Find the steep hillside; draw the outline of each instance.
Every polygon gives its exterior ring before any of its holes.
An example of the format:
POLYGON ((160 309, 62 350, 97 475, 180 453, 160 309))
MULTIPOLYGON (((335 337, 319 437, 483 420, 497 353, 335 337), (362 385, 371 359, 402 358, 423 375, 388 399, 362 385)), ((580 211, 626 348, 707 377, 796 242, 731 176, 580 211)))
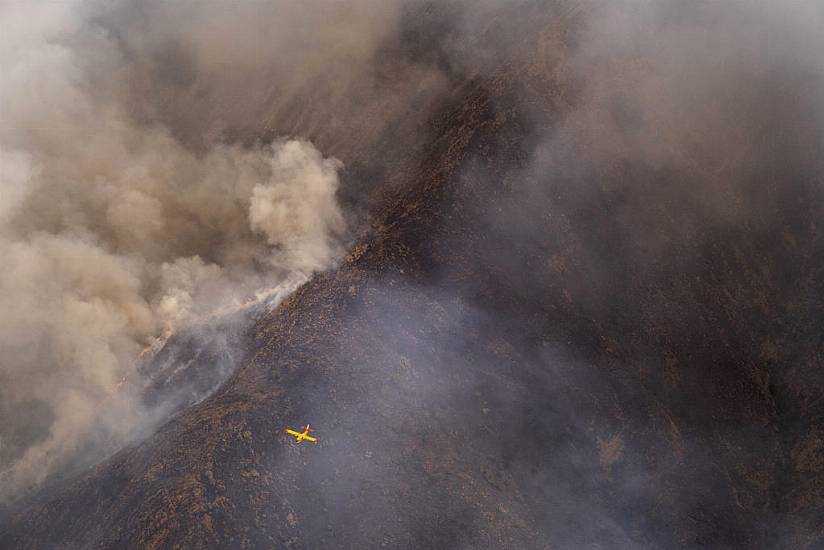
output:
MULTIPOLYGON (((397 131, 409 137, 410 112, 398 113, 382 135, 336 151, 323 135, 312 136, 351 166, 344 179, 367 187, 349 197, 372 220, 339 267, 320 274, 250 325, 238 369, 212 396, 184 410, 153 435, 81 475, 42 492, 0 530, 2 548, 691 548, 814 548, 824 545, 821 350, 822 270, 822 133, 813 112, 822 84, 786 72, 731 71, 698 47, 681 54, 686 76, 631 48, 584 56, 581 12, 567 8, 538 17, 526 11, 523 34, 497 59, 448 68, 427 109, 417 113, 414 147, 388 139, 397 131), (281 430, 309 422, 320 443, 296 445, 281 430), (397 166, 390 185, 382 186, 381 171, 397 166), (708 74, 705 87, 690 85, 708 74)), ((441 63, 434 41, 425 62, 441 63)), ((481 37, 512 30, 485 27, 481 37)))

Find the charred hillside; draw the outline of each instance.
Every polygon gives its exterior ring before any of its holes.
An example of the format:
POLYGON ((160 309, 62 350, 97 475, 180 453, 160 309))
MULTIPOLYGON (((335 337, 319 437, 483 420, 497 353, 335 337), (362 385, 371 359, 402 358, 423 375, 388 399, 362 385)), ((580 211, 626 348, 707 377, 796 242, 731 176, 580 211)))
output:
POLYGON ((401 37, 381 60, 392 81, 391 58, 439 70, 439 78, 411 103, 388 101, 341 135, 314 125, 310 103, 272 115, 277 135, 282 124, 345 161, 340 194, 352 214, 369 219, 341 265, 316 275, 275 308, 257 313, 242 336, 231 336, 239 366, 213 394, 183 410, 157 431, 79 476, 46 488, 0 526, 2 548, 222 548, 816 548, 823 544, 824 447, 822 365, 822 146, 819 106, 823 83, 787 41, 764 53, 753 35, 736 36, 740 19, 769 36, 784 36, 782 26, 744 8, 664 9, 632 19, 632 33, 611 34, 614 12, 526 2, 519 17, 465 31, 446 8, 423 7, 409 13, 401 37), (318 445, 296 445, 281 430, 308 422, 317 429, 318 445), (512 33, 512 25, 524 30, 492 54, 478 45, 512 33))

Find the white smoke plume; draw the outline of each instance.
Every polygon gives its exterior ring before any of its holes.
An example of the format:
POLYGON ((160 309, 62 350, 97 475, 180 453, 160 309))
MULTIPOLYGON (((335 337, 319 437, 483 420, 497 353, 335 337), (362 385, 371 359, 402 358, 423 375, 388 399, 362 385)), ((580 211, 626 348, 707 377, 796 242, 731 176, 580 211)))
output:
MULTIPOLYGON (((325 157, 308 140, 290 139, 258 142, 268 121, 263 115, 300 93, 308 75, 294 73, 296 66, 317 76, 329 62, 325 55, 352 68, 369 56, 370 36, 317 33, 318 38, 300 38, 308 23, 328 25, 324 16, 305 22, 308 10, 296 10, 289 2, 259 3, 112 3, 78 0, 46 3, 8 2, 0 4, 0 62, 4 69, 0 81, 0 281, 0 500, 17 498, 75 459, 90 431, 113 448, 126 441, 151 417, 128 382, 138 353, 173 331, 258 296, 279 297, 317 271, 331 266, 341 254, 346 225, 336 199, 341 161, 325 157), (256 22, 264 10, 277 28, 265 28, 256 22), (163 57, 171 50, 181 58, 167 67, 163 57), (302 42, 322 41, 299 52, 302 42)), ((357 5, 372 5, 370 27, 388 12, 368 1, 357 5)), ((354 8, 349 16, 354 21, 365 12, 354 8)))

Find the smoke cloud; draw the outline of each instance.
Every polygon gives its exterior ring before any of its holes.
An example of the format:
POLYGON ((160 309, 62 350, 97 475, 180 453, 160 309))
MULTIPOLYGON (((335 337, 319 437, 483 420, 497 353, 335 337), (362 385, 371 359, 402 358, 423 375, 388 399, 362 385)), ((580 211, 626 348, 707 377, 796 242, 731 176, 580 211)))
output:
POLYGON ((381 29, 391 26, 392 12, 375 2, 360 2, 346 9, 329 3, 318 10, 298 9, 293 3, 103 2, 77 0, 43 4, 12 2, 0 5, 0 60, 5 70, 0 80, 0 254, 4 264, 0 281, 0 499, 16 498, 73 462, 93 462, 163 418, 161 412, 143 407, 133 366, 142 350, 199 321, 257 299, 280 299, 316 271, 329 267, 340 257, 348 226, 336 196, 342 162, 319 152, 309 140, 271 137, 268 124, 284 116, 280 109, 294 109, 312 80, 315 94, 329 94, 327 103, 343 102, 330 91, 347 88, 361 73, 381 29))
MULTIPOLYGON (((74 1, 35 6, 9 2, 2 9, 0 108, 0 313, 0 499, 19 495, 76 463, 85 465, 157 425, 167 409, 143 405, 132 365, 139 352, 170 335, 257 299, 273 303, 341 256, 352 217, 338 202, 344 161, 422 190, 382 224, 371 253, 396 251, 410 267, 375 266, 373 285, 349 286, 350 297, 367 296, 341 329, 352 340, 326 338, 330 366, 309 382, 310 369, 294 369, 295 422, 310 410, 339 452, 315 455, 319 471, 272 457, 278 476, 312 474, 317 491, 298 491, 308 537, 329 537, 326 504, 343 525, 358 525, 347 515, 376 502, 382 519, 411 518, 399 531, 420 536, 417 547, 481 542, 488 527, 473 522, 479 501, 504 535, 514 528, 529 545, 649 547, 718 541, 756 547, 763 520, 804 505, 782 474, 788 457, 819 446, 816 438, 788 430, 795 401, 821 402, 817 374, 819 352, 814 259, 818 256, 824 77, 821 7, 814 3, 630 1, 392 2, 244 2, 74 1), (422 119, 436 128, 425 165, 404 136, 413 135, 422 119), (466 519, 433 527, 430 511, 451 505, 467 493, 466 519), (447 489, 435 493, 392 476, 420 467, 447 489), (468 494, 451 461, 490 484, 468 494), (536 519, 527 530, 509 520, 507 508, 536 519), (380 480, 360 503, 352 499, 355 489, 380 480), (421 435, 413 456, 407 447, 409 433, 421 435), (499 493, 520 496, 502 510, 499 493), (408 491, 397 503, 386 484, 408 491), (733 478, 716 465, 747 473, 733 478), (385 469, 368 466, 386 456, 385 469)), ((213 354, 233 362, 228 335, 214 325, 191 339, 217 340, 213 354)), ((167 348, 158 354, 159 379, 185 354, 167 348)), ((245 382, 227 388, 239 392, 258 382, 247 366, 245 382)), ((270 414, 254 420, 271 433, 270 414)))
POLYGON ((523 479, 546 511, 547 539, 561 547, 608 546, 669 547, 712 544, 745 547, 794 545, 788 533, 821 543, 805 471, 794 473, 794 486, 775 472, 799 446, 810 444, 818 410, 801 404, 805 393, 820 395, 818 365, 800 375, 798 363, 820 346, 815 293, 807 281, 816 279, 821 205, 824 67, 820 61, 822 6, 805 2, 779 7, 775 3, 592 2, 580 17, 560 24, 545 21, 516 72, 523 82, 496 106, 520 128, 501 130, 463 169, 458 203, 470 213, 441 232, 449 241, 434 244, 436 258, 470 258, 471 270, 462 265, 441 267, 443 286, 469 272, 480 282, 460 288, 478 306, 496 312, 497 334, 536 334, 512 347, 527 356, 506 380, 524 378, 531 369, 541 374, 522 401, 541 414, 509 408, 506 426, 530 425, 529 436, 538 446, 554 440, 552 434, 572 429, 571 442, 534 455, 522 445, 506 471, 523 479), (559 498, 582 523, 567 533, 563 514, 546 503, 559 498), (564 490, 558 481, 576 476, 587 486, 564 490), (733 480, 711 470, 718 465, 743 473, 733 480), (592 528, 594 515, 609 519, 609 531, 592 528), (567 347, 562 359, 542 351, 567 347), (567 409, 560 418, 549 413, 561 403, 567 409), (719 518, 696 525, 694 518, 719 518))

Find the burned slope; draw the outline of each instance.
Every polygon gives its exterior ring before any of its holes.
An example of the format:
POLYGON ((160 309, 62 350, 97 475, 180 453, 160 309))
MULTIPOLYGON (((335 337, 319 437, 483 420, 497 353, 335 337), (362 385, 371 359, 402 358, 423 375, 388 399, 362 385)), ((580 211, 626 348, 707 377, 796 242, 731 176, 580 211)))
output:
MULTIPOLYGON (((461 451, 458 432, 467 419, 449 412, 450 391, 473 386, 475 375, 455 370, 450 384, 435 367, 452 337, 463 333, 463 314, 473 315, 470 307, 448 302, 438 307, 438 297, 413 286, 423 272, 405 244, 387 239, 383 229, 377 229, 380 236, 358 246, 341 269, 307 284, 255 327, 256 343, 238 373, 214 396, 188 410, 149 441, 112 459, 60 492, 58 499, 34 507, 16 520, 4 543, 23 546, 60 543, 72 545, 231 544, 246 541, 257 546, 294 542, 308 546, 376 544, 384 540, 411 546, 448 544, 473 535, 477 529, 476 502, 483 504, 485 516, 505 513, 492 484, 512 489, 491 463, 475 467, 473 449, 461 451), (323 443, 313 448, 292 447, 281 432, 284 425, 310 421, 318 428, 323 443), (38 541, 27 522, 48 521, 51 526, 38 541), (436 333, 427 328, 432 307, 443 309, 436 333), (395 308, 407 311, 408 326, 392 326, 395 308), (329 449, 325 455, 316 454, 314 472, 301 466, 323 447, 329 449), (450 473, 456 467, 467 470, 460 481, 450 473), (472 492, 462 496, 457 492, 463 482, 472 492), (436 511, 441 519, 432 524, 430 511, 436 511), (93 491, 94 508, 85 504, 93 491), (309 479, 317 490, 307 493, 309 479), (78 505, 88 512, 78 518, 78 505)), ((404 209, 435 193, 459 163, 478 126, 489 124, 489 101, 483 88, 473 85, 461 107, 440 123, 444 135, 433 147, 426 181, 401 203, 404 209)), ((487 541, 524 537, 499 522, 481 527, 487 541)))
POLYGON ((593 83, 564 71, 571 41, 552 21, 533 37, 536 54, 494 73, 461 81, 431 123, 432 139, 406 176, 402 191, 376 213, 374 226, 338 269, 318 276, 254 325, 240 369, 211 397, 184 411, 157 434, 35 502, 0 535, 3 547, 168 547, 437 548, 816 547, 824 542, 821 520, 821 475, 820 286, 822 137, 811 116, 812 87, 789 72, 779 82, 746 72, 715 86, 712 108, 702 101, 639 107, 631 98, 652 67, 634 58, 611 59, 605 80, 593 83), (320 444, 295 446, 281 429, 309 422, 317 428, 320 444), (637 155, 639 140, 650 150, 637 155))

